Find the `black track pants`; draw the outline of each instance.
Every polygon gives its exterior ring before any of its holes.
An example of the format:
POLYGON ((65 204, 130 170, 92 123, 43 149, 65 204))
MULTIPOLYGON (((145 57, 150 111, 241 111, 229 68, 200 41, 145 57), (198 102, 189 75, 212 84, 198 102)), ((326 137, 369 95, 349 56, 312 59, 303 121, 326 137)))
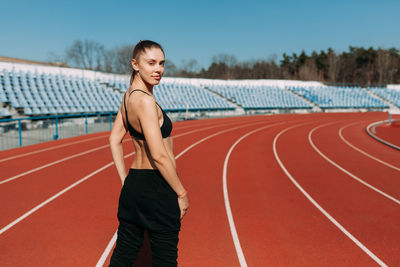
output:
POLYGON ((144 230, 147 229, 152 251, 152 266, 177 266, 177 258, 179 235, 181 225, 180 218, 180 210, 176 194, 158 170, 148 169, 130 169, 129 173, 124 182, 119 199, 118 212, 117 216, 119 221, 116 244, 111 259, 109 267, 123 266, 127 266, 131 267, 143 243, 144 234, 144 230))

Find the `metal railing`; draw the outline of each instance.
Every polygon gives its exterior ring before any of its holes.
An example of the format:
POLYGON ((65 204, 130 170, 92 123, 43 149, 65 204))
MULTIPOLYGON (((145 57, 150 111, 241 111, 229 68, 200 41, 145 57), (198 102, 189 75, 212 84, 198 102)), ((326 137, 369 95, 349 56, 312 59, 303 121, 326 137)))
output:
POLYGON ((109 112, 107 113, 92 113, 84 114, 62 115, 31 117, 4 119, 0 119, 0 144, 1 150, 3 150, 55 140, 98 132, 107 131, 112 130, 112 124, 115 119, 117 113, 109 112))

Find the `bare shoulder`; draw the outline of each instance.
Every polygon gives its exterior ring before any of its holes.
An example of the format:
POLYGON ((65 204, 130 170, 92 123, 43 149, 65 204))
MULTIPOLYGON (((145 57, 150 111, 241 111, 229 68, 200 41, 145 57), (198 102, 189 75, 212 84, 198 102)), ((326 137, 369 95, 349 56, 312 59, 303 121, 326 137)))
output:
POLYGON ((132 109, 141 110, 142 108, 146 108, 146 106, 150 106, 150 107, 155 104, 155 101, 153 97, 149 95, 141 93, 136 93, 132 98, 132 96, 128 98, 127 103, 130 106, 134 108, 132 109))
POLYGON ((135 100, 137 100, 136 105, 137 105, 139 109, 154 109, 154 108, 156 104, 155 100, 152 96, 146 95, 142 95, 135 100))
POLYGON ((133 105, 134 106, 133 110, 137 115, 140 121, 144 119, 148 119, 153 120, 153 118, 157 119, 158 121, 158 115, 155 98, 149 95, 142 94, 142 95, 137 96, 133 105))

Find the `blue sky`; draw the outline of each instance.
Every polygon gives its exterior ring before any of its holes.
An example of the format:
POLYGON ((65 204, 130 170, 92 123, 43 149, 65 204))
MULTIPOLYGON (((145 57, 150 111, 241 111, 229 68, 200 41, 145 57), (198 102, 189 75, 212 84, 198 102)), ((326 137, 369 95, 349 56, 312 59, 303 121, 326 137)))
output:
POLYGON ((368 0, 358 1, 323 1, 292 1, 288 0, 274 1, 207 1, 157 1, 75 1, 39 0, 35 1, 9 0, 2 0, 0 20, 1 29, 0 48, 0 56, 6 56, 43 61, 48 60, 50 51, 60 56, 75 39, 87 39, 96 41, 109 48, 119 45, 133 45, 141 39, 150 39, 158 42, 164 47, 166 58, 171 60, 178 66, 191 59, 197 60, 200 66, 207 67, 212 56, 222 53, 235 55, 239 61, 267 58, 275 53, 279 60, 283 52, 295 53, 325 50, 330 47, 339 52, 347 51, 349 46, 396 48, 400 49, 400 1, 372 1, 368 0))

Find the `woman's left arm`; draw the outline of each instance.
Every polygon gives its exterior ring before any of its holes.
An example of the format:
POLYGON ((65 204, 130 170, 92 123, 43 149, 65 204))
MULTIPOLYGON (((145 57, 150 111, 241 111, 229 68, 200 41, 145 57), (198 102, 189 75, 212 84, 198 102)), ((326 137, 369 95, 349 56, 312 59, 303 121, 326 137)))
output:
POLYGON ((126 171, 123 153, 123 148, 122 143, 123 139, 127 132, 124 125, 121 113, 121 108, 118 112, 115 120, 113 126, 109 139, 110 147, 112 155, 118 174, 120 177, 122 184, 123 184, 126 177, 126 171))

